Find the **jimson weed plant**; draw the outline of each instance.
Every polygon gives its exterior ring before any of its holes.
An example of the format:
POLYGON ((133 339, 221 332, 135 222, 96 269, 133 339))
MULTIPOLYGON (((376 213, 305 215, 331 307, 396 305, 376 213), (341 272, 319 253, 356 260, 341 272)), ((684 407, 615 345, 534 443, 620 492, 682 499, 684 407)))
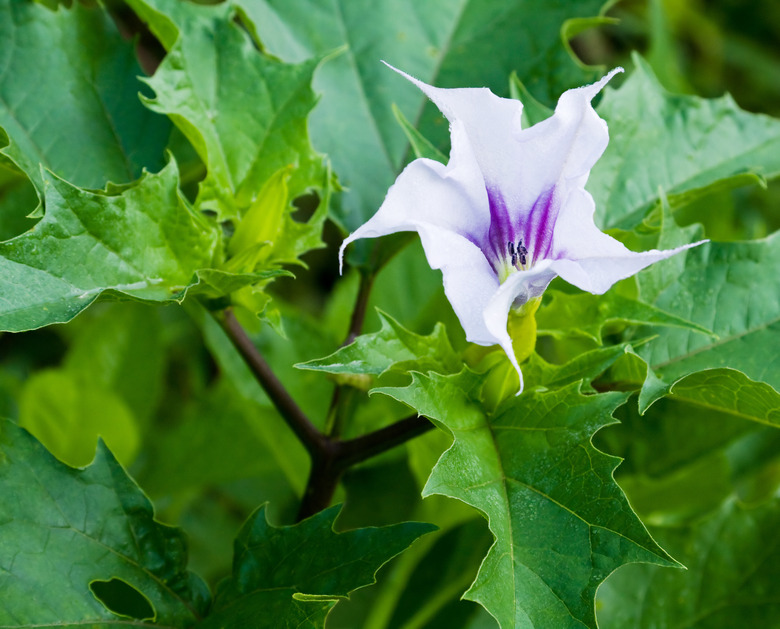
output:
POLYGON ((658 80, 680 78, 663 2, 654 2, 650 54, 575 62, 570 39, 606 23, 599 1, 532 6, 519 2, 232 0, 206 5, 183 0, 71 3, 0 0, 0 536, 0 627, 367 628, 771 627, 780 624, 780 466, 778 218, 773 180, 780 171, 780 121, 743 110, 728 96, 711 99, 669 92, 658 80))

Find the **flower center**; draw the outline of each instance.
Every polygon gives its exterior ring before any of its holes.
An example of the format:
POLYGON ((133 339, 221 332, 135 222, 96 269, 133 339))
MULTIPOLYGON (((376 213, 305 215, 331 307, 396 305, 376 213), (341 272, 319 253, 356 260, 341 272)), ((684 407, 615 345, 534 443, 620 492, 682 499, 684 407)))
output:
POLYGON ((508 240, 505 253, 500 260, 497 268, 500 283, 503 283, 513 272, 530 269, 529 258, 529 252, 523 241, 521 236, 516 243, 508 240))
POLYGON ((516 245, 509 240, 507 248, 510 255, 510 264, 519 270, 525 270, 527 263, 527 258, 528 250, 523 244, 523 239, 520 237, 516 245))

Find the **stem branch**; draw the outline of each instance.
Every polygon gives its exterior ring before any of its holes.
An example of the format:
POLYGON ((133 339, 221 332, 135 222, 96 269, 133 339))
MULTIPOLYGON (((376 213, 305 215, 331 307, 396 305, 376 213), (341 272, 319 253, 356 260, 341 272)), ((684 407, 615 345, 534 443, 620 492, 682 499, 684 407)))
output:
POLYGON ((312 456, 324 447, 325 438, 312 423, 290 395, 268 365, 229 308, 225 313, 222 325, 231 340, 282 417, 312 456))
MULTIPOLYGON (((339 440, 336 434, 329 436, 317 429, 290 395, 268 365, 229 308, 221 320, 221 325, 287 424, 301 441, 309 453, 312 463, 308 481, 298 516, 299 521, 327 507, 343 474, 349 467, 378 455, 430 430, 434 426, 425 417, 417 415, 410 416, 386 427, 349 440, 339 440)), ((361 326, 371 280, 361 281, 361 287, 349 334, 358 334, 361 326)))

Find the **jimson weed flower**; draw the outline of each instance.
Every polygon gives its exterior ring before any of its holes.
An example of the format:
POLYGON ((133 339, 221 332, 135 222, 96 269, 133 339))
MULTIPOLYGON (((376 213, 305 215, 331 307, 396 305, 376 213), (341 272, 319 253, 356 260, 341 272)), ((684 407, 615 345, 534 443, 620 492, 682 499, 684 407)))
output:
POLYGON ((356 239, 382 236, 401 231, 418 231, 430 267, 442 270, 445 292, 465 331, 467 340, 482 345, 500 344, 518 372, 522 391, 523 379, 507 328, 509 313, 541 295, 555 276, 591 293, 602 294, 615 283, 694 244, 663 251, 634 252, 596 227, 593 218, 595 201, 584 188, 591 169, 608 145, 608 127, 592 107, 591 100, 621 68, 615 69, 597 83, 564 92, 551 117, 524 130, 521 125, 522 104, 516 100, 498 97, 486 88, 437 89, 393 68, 421 89, 450 121, 451 151, 447 165, 428 159, 416 159, 400 174, 377 213, 344 241, 339 252, 341 264, 345 247, 356 239))

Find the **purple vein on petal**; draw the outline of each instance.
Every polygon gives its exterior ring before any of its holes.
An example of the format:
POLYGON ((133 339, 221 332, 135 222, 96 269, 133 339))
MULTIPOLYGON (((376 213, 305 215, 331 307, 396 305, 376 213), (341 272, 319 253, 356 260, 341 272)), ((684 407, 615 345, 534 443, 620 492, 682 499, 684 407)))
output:
POLYGON ((503 196, 497 189, 488 187, 487 192, 490 211, 490 225, 488 235, 488 243, 482 246, 483 250, 496 273, 499 274, 501 266, 507 255, 508 242, 515 243, 515 230, 512 224, 509 211, 503 196))
POLYGON ((552 187, 543 192, 537 199, 527 216, 528 219, 523 227, 524 239, 529 250, 531 260, 536 261, 549 258, 552 250, 554 230, 559 208, 555 193, 556 188, 552 187))

